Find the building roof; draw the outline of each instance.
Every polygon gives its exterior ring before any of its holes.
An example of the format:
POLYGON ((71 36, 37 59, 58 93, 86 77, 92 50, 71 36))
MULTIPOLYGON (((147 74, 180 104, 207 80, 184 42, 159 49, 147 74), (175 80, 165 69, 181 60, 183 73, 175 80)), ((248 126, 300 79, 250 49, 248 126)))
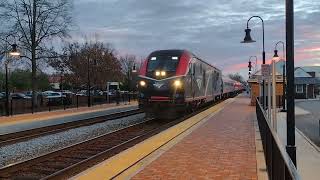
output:
POLYGON ((320 78, 306 77, 295 77, 295 84, 320 84, 320 78))
MULTIPOLYGON (((295 70, 294 74, 295 76, 295 84, 320 84, 320 66, 306 66, 302 67, 296 67, 295 70), (307 72, 315 72, 315 78, 314 78, 307 72)), ((276 68, 277 82, 282 82, 282 77, 281 77, 283 69, 284 61, 279 61, 277 62, 276 63, 276 68)), ((259 70, 255 72, 248 81, 249 82, 257 82, 258 80, 258 76, 261 76, 261 70, 259 70)))
POLYGON ((316 77, 320 78, 320 66, 302 66, 304 67, 300 67, 306 72, 315 72, 315 77, 316 77))
POLYGON ((301 67, 297 67, 296 69, 295 67, 294 76, 297 77, 306 78, 310 78, 313 77, 302 68, 301 67))

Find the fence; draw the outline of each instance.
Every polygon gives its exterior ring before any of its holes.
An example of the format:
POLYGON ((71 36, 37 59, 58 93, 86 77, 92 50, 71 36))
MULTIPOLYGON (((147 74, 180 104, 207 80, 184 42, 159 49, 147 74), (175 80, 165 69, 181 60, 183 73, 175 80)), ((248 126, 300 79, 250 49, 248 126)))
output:
MULTIPOLYGON (((34 112, 52 111, 55 110, 81 107, 88 106, 88 96, 71 95, 64 98, 53 98, 47 99, 49 98, 40 97, 37 99, 37 103, 34 106, 34 112)), ((32 113, 32 106, 31 99, 10 99, 9 104, 9 114, 12 115, 19 114, 32 113)), ((92 95, 90 99, 90 105, 94 106, 95 105, 100 105, 110 103, 116 103, 116 96, 111 96, 107 97, 106 95, 92 95)), ((128 102, 132 100, 137 100, 137 93, 122 93, 119 100, 121 102, 128 102)), ((5 98, 0 100, 0 115, 4 117, 6 108, 5 105, 5 98)))
POLYGON ((263 109, 258 99, 256 99, 256 110, 257 118, 261 135, 267 167, 268 175, 269 175, 269 179, 274 180, 300 180, 300 178, 295 167, 287 153, 284 151, 284 147, 282 146, 279 138, 276 133, 272 128, 266 117, 263 109))

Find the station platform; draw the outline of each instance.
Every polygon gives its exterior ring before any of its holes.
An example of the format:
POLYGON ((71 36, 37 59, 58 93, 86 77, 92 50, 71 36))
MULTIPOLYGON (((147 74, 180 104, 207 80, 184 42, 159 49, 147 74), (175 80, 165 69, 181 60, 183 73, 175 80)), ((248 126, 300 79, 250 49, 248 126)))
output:
POLYGON ((25 130, 42 127, 52 125, 60 124, 68 122, 72 122, 72 121, 85 119, 96 116, 106 115, 120 111, 134 109, 138 107, 136 101, 131 101, 130 104, 124 104, 122 103, 118 105, 114 103, 110 104, 97 105, 89 107, 70 108, 70 109, 34 113, 35 114, 25 114, 17 115, 6 117, 0 117, 0 135, 5 134, 12 133, 25 130))
POLYGON ((72 178, 75 179, 144 179, 237 179, 242 180, 267 179, 264 157, 260 136, 256 121, 255 106, 249 106, 250 102, 250 98, 244 95, 239 95, 238 97, 229 99, 202 112, 156 135, 85 171, 72 178))

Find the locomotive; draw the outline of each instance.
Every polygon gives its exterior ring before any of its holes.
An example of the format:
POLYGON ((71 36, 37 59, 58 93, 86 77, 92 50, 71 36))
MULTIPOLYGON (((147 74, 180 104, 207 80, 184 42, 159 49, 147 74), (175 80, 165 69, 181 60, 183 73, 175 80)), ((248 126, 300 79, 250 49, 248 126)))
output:
POLYGON ((167 118, 171 119, 177 117, 178 115, 187 111, 192 111, 209 102, 232 96, 241 91, 241 87, 238 89, 234 87, 237 82, 222 76, 222 71, 213 66, 186 50, 159 50, 151 53, 143 63, 142 67, 140 68, 138 86, 139 108, 143 110, 148 117, 167 118))

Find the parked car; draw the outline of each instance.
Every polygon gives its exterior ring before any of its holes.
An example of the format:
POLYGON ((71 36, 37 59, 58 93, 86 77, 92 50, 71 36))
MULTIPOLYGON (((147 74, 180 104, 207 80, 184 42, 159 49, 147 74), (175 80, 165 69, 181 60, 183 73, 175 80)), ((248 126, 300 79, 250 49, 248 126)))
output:
POLYGON ((0 99, 4 99, 6 97, 5 93, 0 92, 0 99))
POLYGON ((87 90, 81 90, 77 92, 76 95, 77 96, 87 96, 87 90))
MULTIPOLYGON (((31 97, 32 97, 32 91, 28 91, 24 92, 25 95, 31 97)), ((41 95, 43 94, 40 92, 35 92, 37 97, 41 95)))
POLYGON ((75 95, 75 93, 69 90, 62 90, 63 95, 64 94, 75 95))
POLYGON ((31 97, 24 95, 26 94, 20 93, 13 93, 9 95, 12 97, 10 98, 15 99, 31 99, 31 97))
POLYGON ((45 97, 50 95, 51 94, 56 92, 54 91, 45 91, 41 93, 43 94, 41 95, 45 96, 45 97))
POLYGON ((60 92, 50 91, 46 91, 42 93, 44 94, 44 96, 47 100, 47 104, 50 105, 62 105, 63 103, 67 104, 71 104, 67 102, 70 102, 68 101, 67 100, 66 95, 60 92))

